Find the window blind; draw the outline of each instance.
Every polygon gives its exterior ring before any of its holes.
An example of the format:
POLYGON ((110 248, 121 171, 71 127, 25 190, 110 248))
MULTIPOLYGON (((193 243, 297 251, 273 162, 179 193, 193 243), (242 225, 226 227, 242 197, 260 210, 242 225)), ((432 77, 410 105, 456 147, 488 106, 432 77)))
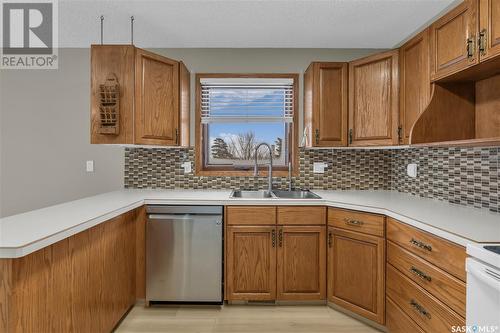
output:
POLYGON ((293 79, 227 79, 201 79, 201 122, 205 124, 215 122, 284 122, 291 123, 293 120, 293 101, 294 97, 293 84, 293 79))

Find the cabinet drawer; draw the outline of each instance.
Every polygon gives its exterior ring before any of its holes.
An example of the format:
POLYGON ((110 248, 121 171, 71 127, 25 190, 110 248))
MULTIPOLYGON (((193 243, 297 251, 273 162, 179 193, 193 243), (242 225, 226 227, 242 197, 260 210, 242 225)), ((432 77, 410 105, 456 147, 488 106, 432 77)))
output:
POLYGON ((430 262, 465 282, 466 277, 465 266, 466 253, 464 248, 441 238, 399 222, 389 217, 387 225, 387 239, 401 246, 409 251, 430 262))
POLYGON ((276 206, 228 206, 226 209, 226 223, 229 225, 276 225, 276 206))
POLYGON ((386 300, 386 327, 390 333, 408 333, 412 332, 415 333, 424 333, 424 331, 394 303, 388 298, 386 300))
POLYGON ((277 223, 281 225, 326 225, 326 207, 295 206, 277 207, 277 223))
POLYGON ((452 276, 424 260, 389 241, 387 244, 387 261, 414 282, 425 289, 434 296, 447 305, 461 316, 465 317, 465 308, 466 290, 465 283, 452 276))
POLYGON ((385 217, 381 215, 366 213, 355 211, 332 208, 328 208, 328 225, 343 229, 350 230, 382 237, 384 236, 384 227, 385 217))
POLYGON ((427 332, 450 332, 453 326, 461 326, 465 325, 465 320, 427 292, 395 269, 392 265, 387 264, 387 281, 386 288, 387 296, 421 327, 427 332))

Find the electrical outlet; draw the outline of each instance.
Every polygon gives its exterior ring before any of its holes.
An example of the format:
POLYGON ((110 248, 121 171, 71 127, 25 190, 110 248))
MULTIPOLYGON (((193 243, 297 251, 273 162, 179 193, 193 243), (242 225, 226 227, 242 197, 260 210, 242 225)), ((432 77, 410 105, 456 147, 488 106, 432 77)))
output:
POLYGON ((313 163, 313 173, 317 173, 322 174, 324 173, 324 170, 327 166, 327 164, 322 162, 317 162, 313 163))
POLYGON ((183 167, 184 171, 184 173, 191 173, 192 171, 192 166, 191 162, 187 161, 189 162, 184 162, 180 165, 183 167))
POLYGON ((86 172, 94 172, 94 161, 92 160, 88 160, 90 161, 86 161, 86 172))
POLYGON ((417 164, 413 163, 411 163, 407 165, 407 175, 412 178, 416 178, 418 173, 417 172, 418 167, 417 164))

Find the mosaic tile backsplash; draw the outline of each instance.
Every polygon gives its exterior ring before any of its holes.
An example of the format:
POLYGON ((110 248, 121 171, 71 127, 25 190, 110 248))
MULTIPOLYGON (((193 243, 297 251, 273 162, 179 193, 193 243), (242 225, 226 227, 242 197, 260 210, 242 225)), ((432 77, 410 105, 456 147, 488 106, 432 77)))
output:
MULTIPOLYGON (((448 201, 454 203, 488 209, 494 212, 500 212, 499 196, 500 184, 500 148, 406 148, 393 150, 335 149, 301 149, 299 157, 300 176, 292 178, 294 187, 314 189, 356 189, 360 190, 375 189, 395 190, 425 197, 448 201), (409 162, 418 164, 418 177, 414 179, 406 176, 406 166, 409 162), (324 174, 314 174, 312 170, 314 162, 327 162, 328 166, 324 174)), ((124 183, 126 188, 203 189, 230 189, 234 188, 247 189, 265 188, 267 184, 267 177, 202 177, 184 173, 181 164, 186 161, 194 162, 194 148, 174 149, 125 148, 125 176, 124 183)), ((274 178, 276 187, 287 188, 286 178, 274 178)))

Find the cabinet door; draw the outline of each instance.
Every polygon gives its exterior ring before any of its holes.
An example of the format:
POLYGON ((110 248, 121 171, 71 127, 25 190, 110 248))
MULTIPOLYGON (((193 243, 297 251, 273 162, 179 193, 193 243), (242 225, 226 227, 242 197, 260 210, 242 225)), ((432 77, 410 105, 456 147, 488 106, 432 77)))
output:
POLYGON ((496 0, 480 0, 480 35, 481 39, 480 44, 480 59, 481 61, 500 55, 500 1, 496 0))
POLYGON ((431 88, 430 79, 429 52, 429 30, 426 30, 421 33, 402 46, 399 51, 400 77, 400 105, 399 110, 400 114, 399 118, 400 124, 398 130, 398 136, 401 144, 409 144, 409 137, 411 129, 418 117, 429 104, 431 88))
POLYGON ((278 293, 277 298, 280 300, 321 300, 326 298, 326 259, 325 226, 283 226, 278 229, 278 266, 277 283, 278 293))
POLYGON ((478 5, 477 0, 466 0, 455 8, 432 24, 430 28, 431 54, 431 79, 436 80, 457 72, 478 63, 478 58, 476 50, 477 30, 477 9, 478 5))
POLYGON ((133 45, 91 45, 91 144, 134 144, 134 117, 133 113, 134 93, 134 74, 135 52, 133 45), (111 132, 109 127, 103 126, 106 122, 101 117, 101 105, 100 86, 106 83, 107 79, 114 76, 118 82, 120 92, 119 96, 118 121, 118 125, 116 129, 113 125, 111 132))
POLYGON ((135 109, 135 144, 163 145, 177 145, 179 138, 179 66, 178 62, 152 53, 144 50, 136 49, 136 70, 135 109))
POLYGON ((347 101, 348 83, 348 63, 320 62, 322 63, 312 63, 306 72, 304 77, 305 85, 305 108, 306 129, 309 126, 310 138, 309 146, 318 147, 347 146, 347 121, 348 105, 347 101))
POLYGON ((385 242, 383 238, 338 229, 330 227, 328 233, 328 261, 329 269, 328 280, 329 284, 328 297, 330 301, 346 309, 359 314, 366 318, 382 324, 384 323, 385 309, 385 276, 384 272, 385 252, 385 242))
POLYGON ((276 297, 276 231, 275 227, 267 226, 227 226, 226 254, 226 300, 274 300, 276 297))
POLYGON ((398 126, 398 50, 378 54, 349 63, 349 145, 354 146, 385 145, 398 144, 397 130, 398 126))

